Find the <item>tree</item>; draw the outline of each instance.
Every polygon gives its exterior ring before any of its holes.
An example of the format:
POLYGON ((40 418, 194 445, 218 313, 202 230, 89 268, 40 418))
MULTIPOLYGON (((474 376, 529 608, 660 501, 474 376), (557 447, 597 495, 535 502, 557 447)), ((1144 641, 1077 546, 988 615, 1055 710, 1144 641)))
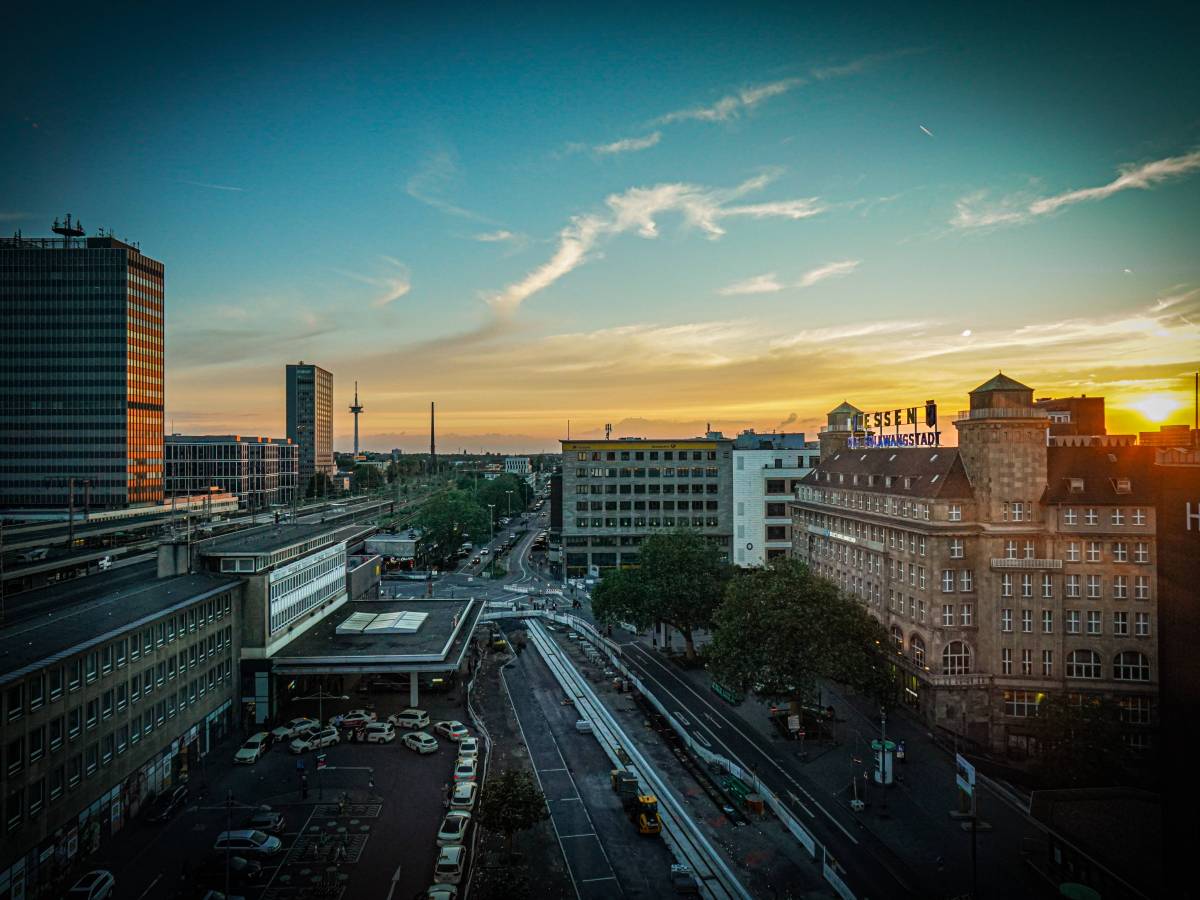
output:
POLYGON ((609 624, 628 622, 642 628, 661 621, 677 629, 684 638, 686 657, 695 660, 694 632, 709 627, 714 613, 720 604, 726 582, 730 576, 729 566, 722 561, 718 550, 699 532, 681 529, 652 535, 642 543, 637 569, 607 571, 593 598, 593 608, 598 619, 609 624))
MULTIPOLYGON (((524 480, 513 475, 501 475, 496 478, 479 482, 476 496, 479 503, 485 510, 488 504, 494 504, 496 519, 511 512, 516 513, 527 508, 532 498, 533 491, 524 480), (507 495, 509 491, 513 492, 511 498, 507 495)), ((474 487, 473 483, 463 484, 460 480, 460 485, 465 489, 474 487)))
POLYGON ((360 463, 355 466, 353 472, 353 482, 357 490, 373 490, 383 485, 383 477, 380 471, 376 466, 360 463))
POLYGON ((324 497, 328 497, 334 495, 334 488, 331 480, 325 473, 317 472, 312 475, 307 483, 305 490, 305 498, 324 497))
POLYGON ((775 560, 770 567, 742 573, 728 585, 724 601, 715 616, 715 629, 709 653, 709 668, 717 679, 732 687, 752 691, 762 698, 786 697, 803 702, 815 694, 818 679, 827 678, 852 684, 882 701, 891 696, 891 679, 887 662, 881 651, 887 644, 884 630, 855 599, 843 596, 833 583, 812 574, 808 567, 794 559, 775 560))
POLYGON ((489 530, 488 512, 482 509, 467 495, 460 491, 446 491, 435 496, 423 504, 414 522, 423 530, 422 542, 427 550, 433 549, 437 556, 444 560, 457 551, 462 539, 468 535, 479 537, 487 534, 489 530))
POLYGON ((529 772, 509 769, 488 780, 479 804, 476 819, 482 828, 505 835, 507 853, 511 857, 513 849, 513 837, 517 832, 526 830, 550 817, 545 797, 529 772))
POLYGON ((1044 697, 1037 707, 1036 716, 1028 720, 1037 739, 1040 754, 1034 767, 1050 787, 1058 788, 1095 787, 1122 782, 1130 761, 1129 753, 1123 740, 1119 706, 1110 699, 1088 698, 1080 703, 1073 703, 1067 695, 1057 694, 1044 697))

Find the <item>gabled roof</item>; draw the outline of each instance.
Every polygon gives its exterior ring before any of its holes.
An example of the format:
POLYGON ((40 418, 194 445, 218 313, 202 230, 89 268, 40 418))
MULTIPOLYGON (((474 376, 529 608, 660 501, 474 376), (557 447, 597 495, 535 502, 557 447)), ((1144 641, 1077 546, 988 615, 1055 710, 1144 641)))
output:
POLYGON ((1052 446, 1047 449, 1047 486, 1043 502, 1071 504, 1088 503, 1100 504, 1153 503, 1155 498, 1154 447, 1136 446, 1052 446), (1123 479, 1128 482, 1128 490, 1124 489, 1123 479))
POLYGON ((822 460, 819 466, 801 480, 805 485, 923 498, 972 498, 972 489, 956 447, 925 448, 842 449, 822 460), (886 478, 893 477, 893 484, 888 487, 886 478), (905 488, 905 478, 909 479, 909 487, 905 488), (858 484, 853 482, 857 474, 858 484))
POLYGON ((971 394, 978 393, 996 391, 1011 391, 1016 390, 1033 391, 1031 388, 1012 379, 1000 372, 994 377, 970 392, 971 394))
POLYGON ((863 411, 844 400, 839 406, 829 412, 828 415, 841 414, 858 414, 863 411))

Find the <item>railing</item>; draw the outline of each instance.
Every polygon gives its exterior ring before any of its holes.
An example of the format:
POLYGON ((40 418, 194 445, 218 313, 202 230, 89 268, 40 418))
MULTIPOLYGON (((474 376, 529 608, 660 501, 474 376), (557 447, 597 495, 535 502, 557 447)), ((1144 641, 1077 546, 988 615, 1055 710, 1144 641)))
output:
POLYGON ((957 412, 956 420, 999 418, 1024 418, 1049 419, 1048 411, 1042 409, 1021 407, 1002 407, 998 408, 979 408, 957 412))
POLYGON ((933 687, 986 687, 991 685, 992 675, 982 674, 962 674, 960 675, 930 675, 928 680, 933 687))
POLYGON ((1011 558, 991 558, 990 563, 992 569, 1047 569, 1062 570, 1064 561, 1060 559, 1011 558))

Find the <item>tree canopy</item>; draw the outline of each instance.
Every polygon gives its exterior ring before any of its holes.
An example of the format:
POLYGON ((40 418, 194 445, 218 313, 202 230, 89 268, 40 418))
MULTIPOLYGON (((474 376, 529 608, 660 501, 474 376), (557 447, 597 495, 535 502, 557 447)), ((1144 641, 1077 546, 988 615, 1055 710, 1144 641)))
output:
POLYGON ((753 690, 759 697, 806 699, 814 695, 819 678, 828 678, 850 684, 883 702, 890 697, 892 688, 887 662, 880 650, 887 646, 885 630, 857 601, 843 595, 833 583, 816 576, 801 562, 784 558, 765 568, 741 573, 728 585, 724 602, 715 615, 715 630, 709 652, 709 669, 719 681, 742 690, 753 690))
POLYGON ((1036 716, 1027 720, 1037 738, 1040 752, 1035 768, 1048 785, 1058 788, 1077 788, 1103 786, 1120 782, 1130 762, 1130 754, 1123 740, 1119 706, 1114 701, 1098 698, 1089 698, 1082 702, 1074 702, 1065 694, 1045 696, 1038 705, 1036 716))
POLYGON ((363 491, 371 490, 380 487, 384 481, 383 475, 377 466, 359 463, 353 469, 353 483, 356 490, 363 491))
POLYGON ((513 836, 518 832, 526 830, 550 817, 545 797, 529 772, 509 769, 489 778, 478 807, 475 819, 482 828, 505 835, 510 856, 512 851, 513 836))
POLYGON ((730 568, 722 559, 720 551, 698 531, 678 529, 651 535, 641 544, 638 568, 607 571, 593 595, 593 610, 600 621, 612 624, 624 621, 643 628, 660 621, 677 629, 684 638, 688 659, 695 659, 694 632, 710 626, 731 573, 730 568))
POLYGON ((468 535, 477 540, 486 539, 489 532, 488 511, 480 507, 465 492, 450 490, 436 495, 423 504, 416 518, 416 523, 423 531, 423 541, 428 548, 436 547, 435 554, 442 559, 447 558, 456 551, 461 543, 468 535))

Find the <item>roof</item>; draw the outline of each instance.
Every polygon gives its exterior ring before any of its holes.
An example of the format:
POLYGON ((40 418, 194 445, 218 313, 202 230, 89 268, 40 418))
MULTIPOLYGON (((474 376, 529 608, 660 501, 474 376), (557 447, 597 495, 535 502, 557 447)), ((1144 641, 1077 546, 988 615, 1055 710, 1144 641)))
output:
POLYGON ((1031 816, 1101 866, 1149 895, 1157 895, 1156 888, 1163 887, 1162 852, 1162 804, 1158 794, 1127 788, 1096 788, 1090 789, 1034 791, 1031 796, 1031 816))
POLYGON ((1046 503, 1093 503, 1098 504, 1153 503, 1155 498, 1155 477, 1153 468, 1156 448, 1144 446, 1052 446, 1047 449, 1047 487, 1042 501, 1046 503), (1128 479, 1128 490, 1118 483, 1122 479, 1128 479))
POLYGON ((134 579, 107 590, 101 585, 108 573, 55 585, 21 595, 22 607, 42 607, 46 610, 0 628, 0 683, 19 677, 40 665, 112 639, 144 621, 155 618, 178 606, 186 605, 220 593, 241 583, 237 577, 197 574, 157 579, 154 570, 148 570, 134 579))
POLYGON ((482 602, 470 599, 444 600, 414 598, 394 601, 363 601, 344 604, 272 655, 274 669, 333 671, 359 665, 372 665, 372 671, 390 671, 418 669, 444 669, 456 667, 483 606, 482 602), (339 626, 347 625, 352 616, 364 617, 399 612, 424 613, 425 617, 416 632, 406 633, 389 630, 378 632, 339 633, 339 626))
POLYGON ((347 539, 350 534, 360 529, 353 527, 344 527, 329 523, 286 523, 239 531, 201 542, 199 553, 204 555, 268 553, 328 535, 328 544, 347 539))
POLYGON ((860 414, 862 411, 845 400, 835 409, 829 411, 828 415, 841 414, 860 414))
POLYGON ((1033 391, 1031 388, 1005 375, 1001 371, 994 377, 970 392, 971 394, 995 391, 1033 391))
POLYGON ((275 438, 262 436, 229 434, 221 435, 188 435, 176 433, 165 436, 165 441, 172 444, 191 443, 217 443, 268 444, 297 446, 289 437, 275 438))
POLYGON ((896 494, 928 498, 971 498, 972 489, 957 448, 917 448, 842 449, 822 460, 819 466, 801 480, 806 485, 855 490, 892 495, 896 494), (886 475, 898 479, 889 487, 886 483, 886 475), (905 476, 910 479, 908 489, 903 485, 905 476), (852 479, 855 475, 859 476, 857 485, 852 479))

